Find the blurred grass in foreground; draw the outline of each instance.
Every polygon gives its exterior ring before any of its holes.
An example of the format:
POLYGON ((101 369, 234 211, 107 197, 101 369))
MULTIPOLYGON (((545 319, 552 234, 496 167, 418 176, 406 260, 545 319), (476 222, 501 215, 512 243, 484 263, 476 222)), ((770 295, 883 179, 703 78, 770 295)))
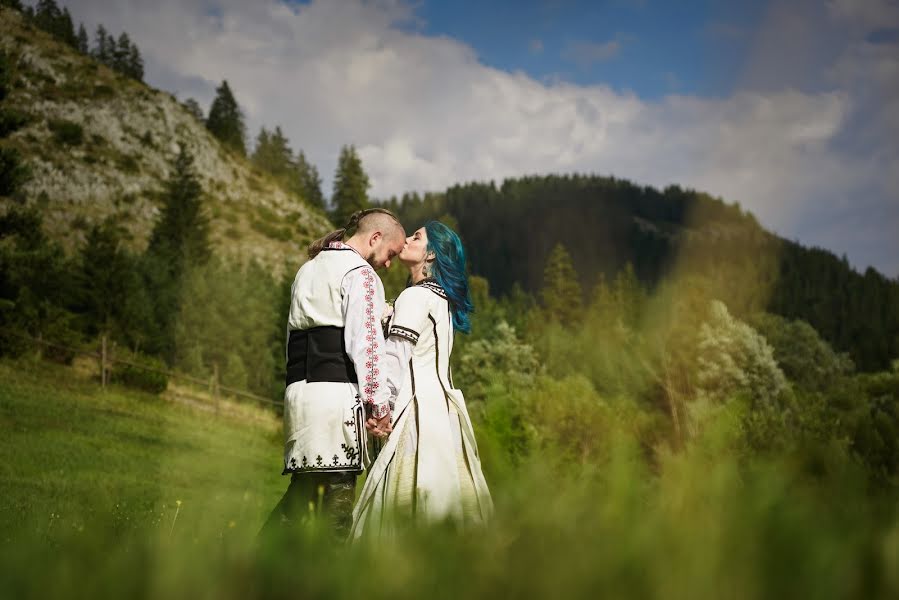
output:
MULTIPOLYGON (((770 598, 886 598, 899 596, 899 526, 895 498, 869 492, 862 473, 850 462, 829 462, 827 472, 816 472, 812 461, 738 462, 728 450, 729 417, 726 411, 697 441, 678 454, 660 452, 650 457, 628 432, 627 421, 605 407, 579 406, 579 418, 605 422, 603 449, 586 462, 548 442, 527 454, 509 454, 503 431, 482 414, 478 431, 487 474, 497 505, 497 518, 489 530, 457 532, 446 526, 407 531, 395 541, 344 548, 331 548, 313 525, 260 545, 254 536, 288 482, 279 476, 280 432, 275 426, 230 420, 115 387, 103 394, 92 381, 79 380, 72 370, 46 363, 1 361, 0 366, 0 595, 11 598, 49 597, 216 598, 279 597, 457 597, 770 598)), ((501 414, 503 399, 496 396, 492 414, 501 414)))

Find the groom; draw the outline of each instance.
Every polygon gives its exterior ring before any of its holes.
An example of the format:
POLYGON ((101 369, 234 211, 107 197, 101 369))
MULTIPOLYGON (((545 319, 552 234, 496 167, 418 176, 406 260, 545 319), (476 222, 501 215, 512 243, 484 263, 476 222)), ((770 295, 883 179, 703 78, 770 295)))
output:
POLYGON ((374 269, 386 268, 405 245, 405 231, 395 216, 387 210, 375 208, 355 213, 345 227, 318 240, 309 247, 309 260, 299 269, 292 286, 288 325, 287 368, 284 421, 286 438, 283 474, 291 474, 290 486, 262 529, 264 533, 280 524, 296 523, 309 513, 321 511, 337 536, 344 538, 351 524, 356 478, 368 461, 363 426, 375 436, 383 437, 390 433, 389 391, 385 381, 383 333, 379 322, 386 308, 383 286, 374 269))

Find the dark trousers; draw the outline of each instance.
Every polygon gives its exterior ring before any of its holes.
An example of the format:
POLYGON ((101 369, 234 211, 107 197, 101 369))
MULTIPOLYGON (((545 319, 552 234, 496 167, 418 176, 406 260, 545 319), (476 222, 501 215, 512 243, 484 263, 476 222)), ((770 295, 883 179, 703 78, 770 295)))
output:
POLYGON ((341 541, 348 535, 352 522, 352 511, 355 494, 355 488, 358 471, 340 471, 338 472, 316 472, 294 473, 287 491, 270 515, 259 535, 264 536, 276 528, 292 527, 314 518, 323 518, 335 538, 341 541))

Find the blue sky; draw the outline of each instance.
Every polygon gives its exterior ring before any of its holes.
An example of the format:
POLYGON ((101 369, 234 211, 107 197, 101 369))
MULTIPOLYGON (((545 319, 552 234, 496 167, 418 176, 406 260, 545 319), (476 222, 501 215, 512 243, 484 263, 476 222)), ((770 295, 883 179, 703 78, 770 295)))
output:
POLYGON ((766 2, 726 2, 718 0, 661 1, 614 0, 596 1, 572 0, 500 1, 480 2, 476 0, 426 1, 416 10, 421 21, 409 27, 427 35, 444 35, 464 41, 477 52, 479 60, 486 65, 509 71, 521 70, 542 81, 562 80, 584 85, 606 85, 650 99, 673 93, 708 95, 725 95, 731 93, 738 82, 748 48, 766 7, 766 2))
POLYGON ((384 198, 410 191, 439 191, 459 182, 570 172, 608 174, 658 188, 674 184, 701 190, 751 210, 766 228, 788 239, 846 254, 858 270, 873 265, 893 278, 899 271, 899 0, 683 0, 534 0, 530 1, 334 0, 70 0, 73 16, 93 29, 99 21, 114 31, 127 30, 145 55, 147 83, 208 106, 221 79, 227 79, 245 113, 250 140, 262 126, 280 125, 292 144, 319 168, 327 195, 342 144, 356 145, 372 184, 371 196, 384 198))

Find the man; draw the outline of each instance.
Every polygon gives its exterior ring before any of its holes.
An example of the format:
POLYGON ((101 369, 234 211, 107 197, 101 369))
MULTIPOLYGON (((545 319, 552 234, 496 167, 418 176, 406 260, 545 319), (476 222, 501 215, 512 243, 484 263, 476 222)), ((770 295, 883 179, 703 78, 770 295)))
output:
POLYGON ((354 213, 346 227, 317 240, 309 247, 309 260, 300 268, 292 286, 288 325, 287 368, 284 421, 286 437, 283 474, 292 474, 290 486, 263 529, 298 521, 315 511, 327 517, 336 535, 344 538, 350 526, 356 478, 368 461, 364 428, 380 438, 390 433, 390 398, 384 372, 384 341, 380 320, 386 308, 383 286, 374 269, 388 268, 391 261, 405 246, 405 231, 395 216, 388 211, 376 208, 354 213))

